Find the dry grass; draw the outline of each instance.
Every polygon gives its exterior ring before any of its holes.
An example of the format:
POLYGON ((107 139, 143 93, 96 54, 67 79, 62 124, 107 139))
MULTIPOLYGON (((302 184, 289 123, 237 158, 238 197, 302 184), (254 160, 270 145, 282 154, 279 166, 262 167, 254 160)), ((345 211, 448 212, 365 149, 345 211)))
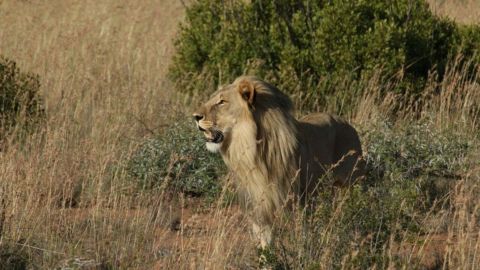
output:
MULTIPOLYGON (((67 268, 88 269, 222 269, 247 269, 256 267, 254 244, 250 239, 246 220, 236 209, 217 205, 206 209, 197 201, 186 198, 173 198, 170 205, 156 192, 137 193, 128 181, 122 164, 144 137, 160 131, 174 116, 185 112, 171 100, 172 89, 164 75, 173 49, 171 41, 184 10, 181 2, 173 0, 105 1, 7 1, 0 2, 0 53, 17 61, 22 69, 39 74, 48 117, 45 129, 33 134, 25 144, 10 142, 0 155, 0 262, 6 262, 6 255, 19 254, 11 264, 24 262, 39 269, 67 268)), ((431 257, 429 246, 442 227, 445 251, 440 253, 440 267, 470 269, 480 268, 480 237, 478 233, 480 166, 470 165, 452 192, 453 204, 444 215, 436 216, 437 220, 427 236, 418 236, 414 245, 406 238, 402 240, 405 266, 416 257, 431 257)), ((422 113, 438 116, 438 128, 458 121, 471 130, 478 127, 471 114, 479 100, 479 84, 465 83, 454 71, 444 83, 442 94, 423 106, 422 113)), ((375 96, 365 96, 354 121, 360 125, 387 114, 396 96, 381 102, 375 96)), ((392 245, 385 248, 385 258, 393 257, 398 247, 392 245)), ((320 260, 321 265, 328 265, 330 258, 327 246, 320 260)), ((333 230, 324 232, 324 244, 336 237, 333 230)), ((405 108, 404 121, 410 121, 410 108, 405 108)), ((462 12, 473 11, 465 9, 455 16, 468 17, 462 12)), ((472 153, 472 164, 480 155, 472 153)))
POLYGON ((428 0, 430 6, 435 13, 440 15, 449 17, 453 19, 458 22, 467 24, 476 23, 476 24, 480 23, 480 2, 476 0, 428 0))
POLYGON ((170 205, 164 205, 161 192, 139 193, 127 178, 123 163, 144 138, 160 131, 184 111, 171 101, 172 87, 164 77, 173 51, 172 41, 178 23, 183 17, 184 7, 181 1, 108 1, 0 1, 0 53, 16 61, 21 69, 39 74, 48 117, 46 128, 32 135, 24 145, 11 140, 0 154, 0 267, 26 266, 41 269, 152 269, 190 268, 195 265, 217 265, 234 264, 250 254, 252 245, 243 227, 235 224, 248 224, 238 218, 238 211, 224 216, 224 211, 205 210, 203 216, 183 209, 197 209, 201 203, 174 198, 170 205), (210 228, 202 225, 205 217, 215 216, 219 224, 210 228))
POLYGON ((1 242, 19 247, 26 251, 39 268, 54 268, 71 259, 93 260, 92 264, 104 262, 113 266, 143 266, 154 260, 153 248, 155 228, 162 220, 156 218, 156 207, 145 209, 155 198, 144 199, 125 195, 124 174, 117 166, 143 136, 167 123, 174 109, 169 100, 170 90, 164 76, 173 48, 171 42, 177 22, 182 18, 183 6, 178 1, 144 1, 140 2, 118 1, 2 1, 0 5, 0 53, 17 61, 22 69, 40 74, 48 118, 45 130, 31 137, 22 151, 18 145, 9 145, 8 150, 0 153, 0 178, 5 217, 1 242), (75 205, 77 209, 64 209, 62 205, 75 205))

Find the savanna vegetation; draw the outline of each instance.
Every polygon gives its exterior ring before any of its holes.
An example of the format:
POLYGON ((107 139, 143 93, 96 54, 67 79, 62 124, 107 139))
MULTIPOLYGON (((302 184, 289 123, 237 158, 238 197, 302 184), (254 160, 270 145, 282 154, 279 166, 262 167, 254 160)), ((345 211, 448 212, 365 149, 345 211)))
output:
POLYGON ((242 74, 257 74, 287 92, 295 102, 298 115, 312 111, 329 111, 348 118, 360 132, 368 169, 367 180, 345 190, 322 189, 315 212, 307 214, 299 207, 277 226, 279 237, 272 248, 264 252, 267 266, 274 269, 475 269, 480 267, 480 129, 480 47, 479 4, 468 0, 400 0, 392 2, 351 0, 347 1, 224 1, 210 0, 186 1, 66 1, 0 1, 0 269, 254 269, 260 267, 255 242, 251 239, 247 219, 238 209, 225 167, 219 157, 205 152, 203 140, 190 119, 191 109, 219 86, 242 74))

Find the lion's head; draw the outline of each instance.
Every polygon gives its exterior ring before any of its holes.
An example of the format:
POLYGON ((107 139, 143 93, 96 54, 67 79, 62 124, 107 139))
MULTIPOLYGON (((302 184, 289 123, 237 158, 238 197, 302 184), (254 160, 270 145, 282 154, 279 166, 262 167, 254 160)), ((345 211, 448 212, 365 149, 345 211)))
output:
POLYGON ((231 139, 231 132, 238 121, 238 117, 243 114, 244 111, 248 110, 249 100, 254 98, 253 91, 242 93, 236 84, 231 84, 219 88, 219 90, 212 94, 211 98, 196 111, 194 114, 198 129, 204 133, 206 140, 207 149, 213 152, 218 152, 224 144, 227 145, 231 139))
POLYGON ((263 116, 268 112, 278 114, 290 113, 293 107, 289 98, 277 89, 257 78, 252 76, 243 76, 238 78, 231 84, 220 87, 216 92, 212 94, 211 98, 200 107, 193 115, 200 131, 204 133, 206 140, 207 149, 213 152, 226 151, 229 147, 232 140, 232 131, 237 130, 244 130, 243 135, 258 135, 259 130, 256 128, 262 126, 259 121, 265 120, 263 116), (251 124, 256 123, 255 128, 250 126, 250 130, 245 130, 247 123, 251 124))

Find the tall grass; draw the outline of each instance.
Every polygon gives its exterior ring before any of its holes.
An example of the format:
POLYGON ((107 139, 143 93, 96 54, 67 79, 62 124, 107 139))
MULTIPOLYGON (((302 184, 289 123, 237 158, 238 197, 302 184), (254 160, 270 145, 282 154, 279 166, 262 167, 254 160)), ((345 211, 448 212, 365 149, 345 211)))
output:
MULTIPOLYGON (((183 13, 181 1, 75 1, 66 1, 4 1, 0 3, 0 53, 15 60, 22 69, 39 74, 47 114, 46 127, 29 136, 27 142, 7 141, 7 147, 0 149, 0 267, 15 269, 29 268, 158 269, 245 269, 258 267, 254 242, 250 237, 247 220, 235 206, 224 205, 228 190, 223 190, 218 201, 207 206, 195 199, 178 195, 163 196, 161 190, 140 191, 131 181, 124 165, 146 137, 160 134, 173 120, 188 111, 172 101, 169 82, 164 79, 173 47, 170 40, 183 13)), ((351 268, 363 261, 379 268, 408 268, 413 265, 424 265, 455 269, 475 269, 480 267, 479 204, 479 184, 480 180, 478 122, 480 88, 478 81, 465 78, 466 72, 452 64, 442 83, 428 83, 424 98, 405 107, 397 106, 404 97, 391 95, 380 99, 378 81, 373 78, 365 85, 368 94, 358 100, 358 109, 349 117, 365 135, 369 131, 383 132, 377 124, 391 119, 393 133, 413 122, 429 120, 431 131, 457 132, 471 145, 458 173, 459 178, 447 190, 448 200, 437 200, 444 206, 422 213, 418 218, 421 230, 401 230, 397 227, 390 228, 395 234, 376 242, 371 240, 375 233, 346 238, 350 220, 338 222, 366 201, 357 190, 347 190, 337 195, 325 194, 325 214, 310 218, 329 217, 318 221, 318 226, 304 231, 301 208, 280 227, 279 249, 273 251, 272 265, 287 268, 351 268), (336 256, 340 247, 344 250, 343 256, 336 256)), ((373 142, 363 141, 367 149, 373 142)))
POLYGON ((2 202, 2 227, 0 245, 8 250, 0 258, 0 265, 5 265, 11 250, 20 252, 21 259, 38 268, 54 268, 65 264, 80 263, 103 264, 114 268, 145 267, 154 263, 156 250, 152 247, 159 237, 155 234, 169 210, 155 207, 160 199, 153 195, 149 197, 134 193, 125 180, 126 174, 120 166, 145 136, 159 131, 177 110, 169 100, 169 86, 163 75, 172 53, 171 39, 175 32, 175 28, 183 13, 182 3, 175 1, 143 1, 139 2, 117 1, 58 1, 52 2, 2 1, 0 5, 0 53, 16 60, 21 69, 40 75, 42 93, 46 104, 47 122, 43 130, 31 136, 25 144, 19 145, 13 143, 0 152, 0 187, 2 202))

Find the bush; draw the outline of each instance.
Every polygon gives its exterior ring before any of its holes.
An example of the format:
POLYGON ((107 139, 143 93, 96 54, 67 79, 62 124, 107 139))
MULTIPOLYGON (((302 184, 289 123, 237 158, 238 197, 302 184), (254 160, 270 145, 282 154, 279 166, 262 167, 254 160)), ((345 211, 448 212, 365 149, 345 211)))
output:
POLYGON ((474 56, 474 60, 476 63, 480 63, 480 25, 464 25, 459 27, 460 33, 460 37, 458 47, 460 48, 460 52, 464 53, 467 56, 474 56))
POLYGON ((146 140, 138 149, 134 154, 128 163, 127 170, 141 189, 147 189, 158 188, 163 186, 171 191, 182 192, 195 196, 201 196, 213 197, 217 195, 221 189, 219 178, 226 173, 226 169, 219 155, 215 155, 208 152, 205 148, 205 142, 201 135, 193 126, 186 123, 178 123, 173 125, 162 135, 146 140))
POLYGON ((38 75, 21 72, 17 67, 15 62, 6 58, 0 56, 0 138, 2 138, 15 126, 19 126, 23 128, 30 128, 44 119, 45 115, 43 107, 43 103, 39 95, 40 84, 38 75))
POLYGON ((386 123, 381 124, 363 137, 367 141, 366 158, 369 174, 367 178, 371 184, 376 186, 381 185, 389 192, 388 196, 393 199, 397 197, 401 199, 412 198, 411 205, 416 207, 416 210, 430 210, 435 200, 445 195, 449 189, 440 189, 444 186, 451 187, 465 166, 465 159, 471 145, 465 136, 454 130, 436 130, 431 122, 426 121, 406 125, 399 129, 394 129, 386 123), (408 196, 404 193, 409 189, 413 192, 408 196))
POLYGON ((24 270, 29 269, 30 264, 29 257, 26 251, 21 249, 21 243, 16 243, 20 245, 18 247, 13 244, 2 243, 0 240, 0 264, 2 269, 9 270, 24 270))
POLYGON ((207 91, 208 87, 232 81, 235 77, 245 73, 253 73, 265 78, 295 94, 324 104, 329 96, 357 97, 360 87, 339 90, 336 86, 344 80, 361 80, 381 71, 381 77, 387 79, 396 78, 404 82, 393 91, 415 94, 421 89, 430 71, 434 69, 441 75, 450 56, 464 52, 468 58, 479 48, 475 43, 480 33, 479 27, 468 27, 461 31, 452 21, 434 16, 424 0, 400 0, 393 3, 381 0, 368 1, 352 0, 311 1, 299 0, 264 1, 240 1, 198 0, 187 9, 186 21, 176 42, 177 54, 170 69, 170 75, 177 84, 177 90, 188 93, 207 91), (299 82, 292 86, 292 80, 299 82))

